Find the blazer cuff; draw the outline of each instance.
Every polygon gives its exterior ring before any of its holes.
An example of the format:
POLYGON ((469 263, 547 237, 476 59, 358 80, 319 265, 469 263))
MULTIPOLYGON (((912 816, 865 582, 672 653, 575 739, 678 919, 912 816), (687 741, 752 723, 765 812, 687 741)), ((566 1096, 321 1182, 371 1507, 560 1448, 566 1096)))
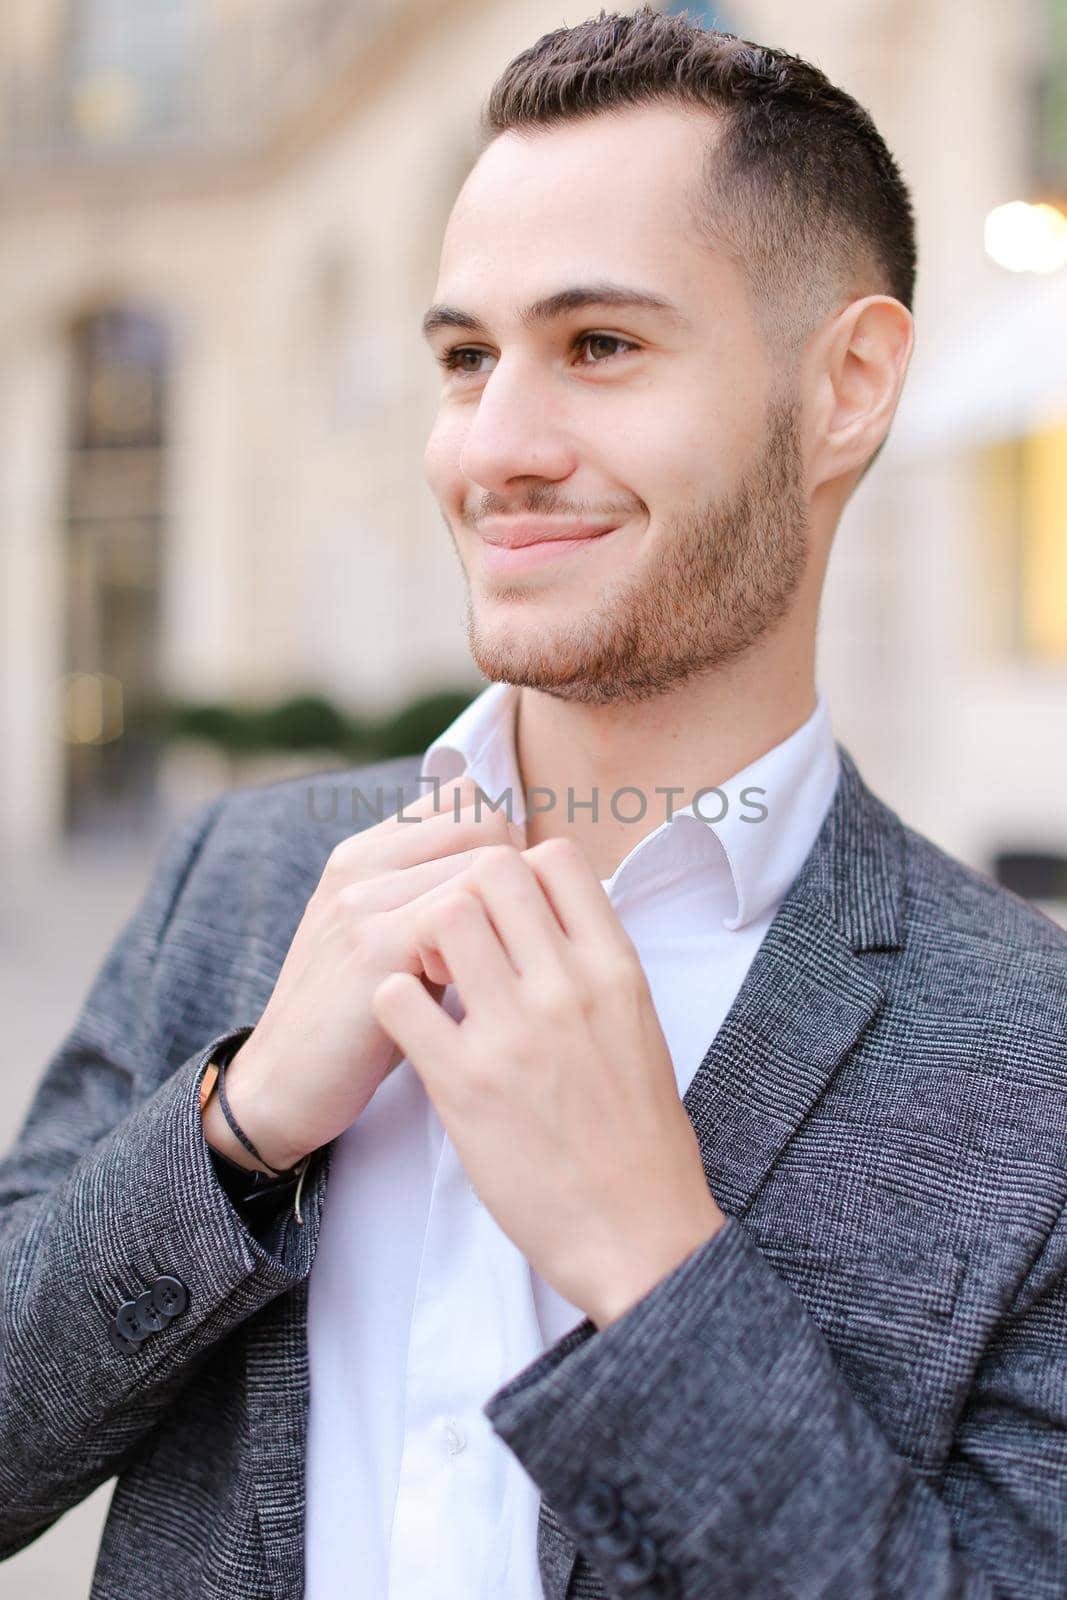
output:
POLYGON ((135 1299, 159 1277, 177 1277, 187 1290, 188 1306, 169 1326, 145 1340, 135 1359, 153 1365, 174 1343, 199 1342, 198 1324, 211 1320, 213 1340, 283 1292, 298 1286, 310 1273, 321 1215, 321 1160, 309 1163, 301 1198, 302 1223, 296 1220, 292 1206, 277 1223, 270 1250, 254 1236, 222 1188, 200 1116, 200 1082, 216 1053, 248 1035, 246 1027, 220 1035, 183 1065, 76 1164, 65 1184, 86 1197, 67 1211, 66 1260, 82 1261, 82 1280, 108 1320, 125 1300, 135 1299))
MULTIPOLYGON (((795 1537, 801 1523, 818 1549, 819 1525, 830 1519, 862 1538, 865 1509, 886 1493, 899 1493, 906 1468, 843 1384, 821 1333, 735 1217, 622 1316, 599 1331, 587 1318, 489 1398, 483 1413, 540 1489, 559 1522, 609 1585, 644 1594, 765 1593, 768 1572, 778 1572, 790 1593, 814 1595, 831 1572, 811 1571, 812 1545, 795 1537)), ((838 1539, 827 1547, 837 1561, 845 1555, 838 1539)))

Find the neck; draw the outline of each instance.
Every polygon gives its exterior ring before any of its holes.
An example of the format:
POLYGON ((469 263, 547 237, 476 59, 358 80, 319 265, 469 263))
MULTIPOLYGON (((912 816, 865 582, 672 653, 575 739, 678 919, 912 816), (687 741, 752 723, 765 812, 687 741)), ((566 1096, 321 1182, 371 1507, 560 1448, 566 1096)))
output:
POLYGON ((746 657, 706 676, 690 680, 668 693, 636 704, 583 705, 524 687, 519 694, 516 725, 516 755, 523 790, 545 789, 554 797, 550 808, 544 795, 533 798, 527 820, 527 846, 564 835, 580 844, 601 880, 609 877, 638 842, 657 828, 670 814, 690 804, 698 790, 720 786, 797 730, 811 716, 816 704, 813 652, 786 654, 778 659, 746 657), (619 789, 639 790, 618 796, 617 808, 622 817, 638 817, 634 822, 619 821, 612 813, 612 797, 619 789), (596 795, 596 813, 586 804, 596 795), (662 789, 680 790, 669 798, 662 789))

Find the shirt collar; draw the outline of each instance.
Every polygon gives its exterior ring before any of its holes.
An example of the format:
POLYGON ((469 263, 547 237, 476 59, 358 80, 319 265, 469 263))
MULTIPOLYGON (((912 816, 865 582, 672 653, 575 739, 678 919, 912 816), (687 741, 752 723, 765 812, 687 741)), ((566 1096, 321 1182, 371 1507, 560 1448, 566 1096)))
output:
POLYGON ((525 815, 515 747, 515 719, 519 690, 516 686, 500 682, 492 684, 474 699, 430 746, 422 760, 422 778, 447 782, 468 774, 492 800, 509 789, 512 796, 512 815, 517 822, 525 815))
MULTIPOLYGON (((830 806, 838 782, 840 765, 825 692, 818 688, 815 709, 798 729, 721 786, 731 802, 722 822, 705 824, 717 837, 725 852, 737 897, 737 910, 724 924, 731 931, 753 921, 779 906, 810 852, 830 806), (760 807, 767 811, 761 821, 751 820, 760 807)), ((714 816, 715 810, 701 802, 701 809, 714 816)))
MULTIPOLYGON (((608 883, 612 885, 641 858, 646 871, 669 871, 672 863, 688 867, 701 858, 720 868, 725 862, 732 885, 732 912, 724 917, 724 928, 734 931, 778 908, 815 841, 835 792, 841 767, 824 690, 818 688, 814 712, 792 734, 718 786, 718 792, 704 791, 695 810, 691 800, 640 842, 608 883)), ((525 813, 515 747, 515 715, 520 689, 507 683, 491 683, 428 748, 420 768, 424 780, 450 781, 467 773, 492 800, 510 790, 514 820, 521 820, 525 813)))

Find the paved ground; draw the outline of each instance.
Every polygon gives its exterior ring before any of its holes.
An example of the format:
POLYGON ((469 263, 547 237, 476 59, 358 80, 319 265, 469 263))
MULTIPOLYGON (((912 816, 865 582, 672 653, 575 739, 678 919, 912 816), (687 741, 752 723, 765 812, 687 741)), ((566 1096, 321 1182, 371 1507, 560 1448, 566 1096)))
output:
MULTIPOLYGON (((32 864, 0 863, 0 1013, 4 1027, 4 1049, 0 1064, 0 1152, 10 1147, 46 1062, 67 1031, 112 940, 139 897, 151 871, 152 851, 97 847, 90 853, 85 851, 32 864)), ((0 1600, 85 1600, 111 1489, 105 1484, 23 1552, 0 1565, 0 1600)))

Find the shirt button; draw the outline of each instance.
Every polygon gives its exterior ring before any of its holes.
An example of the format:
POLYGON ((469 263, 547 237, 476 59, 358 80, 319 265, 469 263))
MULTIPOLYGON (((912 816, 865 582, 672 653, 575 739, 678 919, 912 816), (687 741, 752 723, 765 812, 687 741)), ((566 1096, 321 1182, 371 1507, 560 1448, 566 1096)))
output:
POLYGON ((451 1457, 455 1457, 465 1448, 467 1441, 464 1431, 456 1418, 450 1417, 445 1424, 445 1435, 448 1452, 451 1457))

